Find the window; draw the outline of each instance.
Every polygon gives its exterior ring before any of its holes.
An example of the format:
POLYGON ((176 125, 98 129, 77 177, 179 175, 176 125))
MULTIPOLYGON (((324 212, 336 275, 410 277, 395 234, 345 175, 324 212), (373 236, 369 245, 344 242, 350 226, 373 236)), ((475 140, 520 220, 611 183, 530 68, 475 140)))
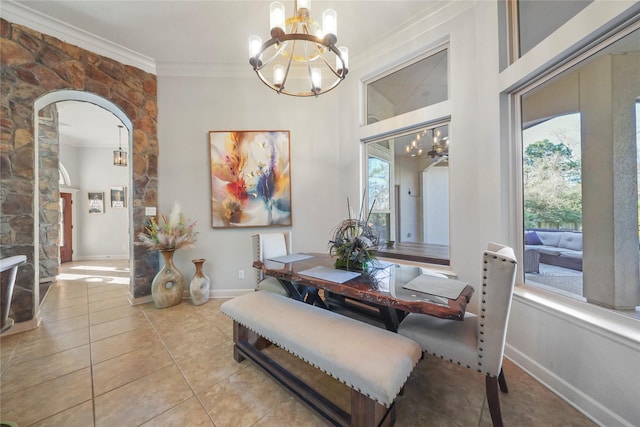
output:
POLYGON ((501 14, 508 14, 509 27, 510 31, 509 37, 511 41, 511 55, 510 62, 512 63, 528 52, 555 31, 589 5, 594 0, 560 0, 550 1, 528 0, 505 0, 507 6, 500 5, 499 10, 501 14))
POLYGON ((526 283, 616 309, 625 310, 640 305, 639 202, 638 112, 640 63, 637 46, 640 46, 640 31, 638 25, 604 43, 588 57, 535 84, 520 94, 522 128, 524 265, 526 283))
POLYGON ((371 210, 370 221, 378 227, 382 239, 387 243, 380 252, 380 256, 445 265, 449 265, 449 127, 448 123, 417 128, 407 132, 401 132, 366 143, 367 163, 367 205, 371 210))
POLYGON ((366 106, 367 118, 367 124, 369 124, 393 117, 444 101, 448 99, 448 49, 443 49, 432 54, 421 60, 390 73, 367 84, 366 90, 367 98, 366 106))
POLYGON ((444 265, 449 265, 449 117, 445 115, 449 109, 448 47, 440 45, 411 62, 400 65, 365 83, 365 94, 364 111, 367 118, 363 133, 372 132, 364 138, 364 181, 367 186, 365 193, 367 206, 372 209, 370 219, 380 231, 381 238, 386 243, 378 254, 385 257, 444 265))

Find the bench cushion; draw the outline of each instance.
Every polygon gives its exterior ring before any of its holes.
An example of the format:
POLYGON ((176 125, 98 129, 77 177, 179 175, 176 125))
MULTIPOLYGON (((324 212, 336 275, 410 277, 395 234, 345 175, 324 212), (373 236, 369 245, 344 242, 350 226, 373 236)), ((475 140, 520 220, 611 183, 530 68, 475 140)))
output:
POLYGON ((381 404, 390 407, 422 355, 421 347, 414 341, 386 330, 307 304, 269 292, 259 291, 231 299, 222 304, 221 311, 235 321, 322 371, 381 404))

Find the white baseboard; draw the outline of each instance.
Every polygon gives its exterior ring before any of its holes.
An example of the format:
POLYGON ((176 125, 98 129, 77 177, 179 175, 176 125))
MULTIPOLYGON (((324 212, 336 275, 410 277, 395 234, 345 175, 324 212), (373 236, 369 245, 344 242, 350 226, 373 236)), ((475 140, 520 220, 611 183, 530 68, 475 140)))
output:
POLYGON ((135 298, 130 294, 128 298, 128 301, 132 306, 144 304, 149 302, 153 302, 152 297, 151 295, 147 295, 142 297, 135 298))
POLYGON ((599 425, 610 427, 620 426, 621 427, 633 427, 632 424, 578 389, 537 362, 507 343, 505 349, 505 357, 506 357, 550 390, 587 417, 599 425))
POLYGON ((222 290, 211 290, 210 298, 231 298, 245 294, 250 293, 255 291, 254 287, 249 289, 238 289, 228 290, 230 289, 222 290))
POLYGON ((33 318, 27 321, 16 323, 9 329, 0 335, 0 336, 4 337, 16 334, 34 329, 38 327, 41 320, 40 316, 38 315, 33 318))
POLYGON ((89 256, 75 256, 73 257, 73 261, 100 261, 112 259, 117 260, 129 260, 131 256, 119 254, 121 255, 111 255, 89 256))

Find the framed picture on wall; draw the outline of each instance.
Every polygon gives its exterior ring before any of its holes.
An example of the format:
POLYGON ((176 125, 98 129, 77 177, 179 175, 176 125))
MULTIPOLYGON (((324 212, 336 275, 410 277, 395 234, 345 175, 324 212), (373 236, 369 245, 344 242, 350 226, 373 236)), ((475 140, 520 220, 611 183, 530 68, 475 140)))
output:
POLYGON ((126 207, 126 186, 120 186, 118 187, 111 187, 110 191, 111 203, 111 208, 122 208, 126 207))
POLYGON ((288 226, 292 224, 290 165, 290 131, 209 131, 211 190, 211 216, 213 228, 288 226))
POLYGON ((89 213, 104 213, 104 192, 89 192, 88 195, 89 213))

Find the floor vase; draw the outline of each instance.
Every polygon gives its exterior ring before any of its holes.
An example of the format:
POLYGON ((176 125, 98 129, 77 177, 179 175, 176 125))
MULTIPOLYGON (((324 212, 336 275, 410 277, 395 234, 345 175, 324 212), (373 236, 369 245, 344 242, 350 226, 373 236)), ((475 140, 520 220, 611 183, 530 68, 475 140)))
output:
POLYGON ((153 280, 152 285, 152 297, 155 306, 160 309, 170 307, 179 304, 182 299, 185 285, 183 275, 175 266, 173 260, 174 250, 160 251, 164 259, 164 266, 157 274, 153 280))
POLYGON ((202 272, 202 266, 206 260, 202 258, 192 260, 196 268, 196 272, 190 283, 190 293, 193 305, 201 305, 205 303, 209 300, 210 290, 210 278, 202 272))

